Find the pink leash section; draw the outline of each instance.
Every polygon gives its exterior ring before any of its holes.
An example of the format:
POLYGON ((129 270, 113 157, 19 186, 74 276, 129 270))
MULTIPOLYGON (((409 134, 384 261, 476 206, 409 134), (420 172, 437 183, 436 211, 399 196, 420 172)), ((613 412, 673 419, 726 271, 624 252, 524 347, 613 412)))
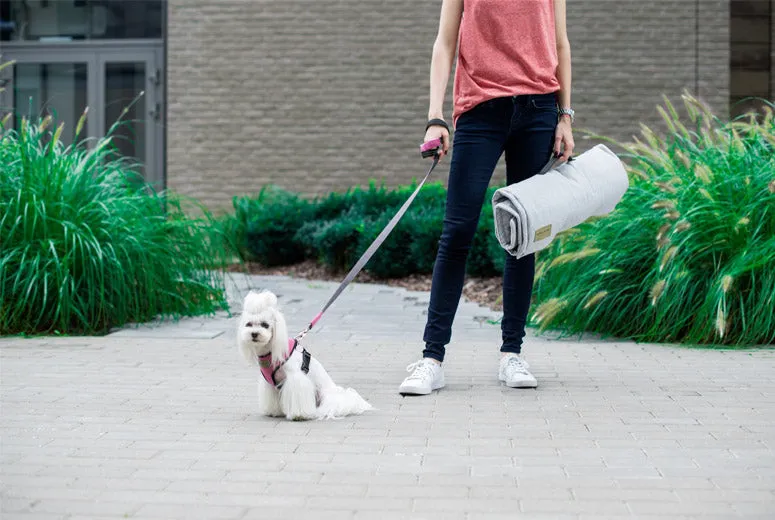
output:
POLYGON ((382 244, 406 212, 424 185, 439 162, 442 143, 440 139, 434 139, 421 145, 420 152, 423 158, 433 157, 433 162, 425 176, 414 191, 374 241, 359 259, 321 310, 312 320, 306 329, 297 335, 295 339, 299 341, 312 329, 326 311, 341 294, 344 290, 363 268, 382 244))

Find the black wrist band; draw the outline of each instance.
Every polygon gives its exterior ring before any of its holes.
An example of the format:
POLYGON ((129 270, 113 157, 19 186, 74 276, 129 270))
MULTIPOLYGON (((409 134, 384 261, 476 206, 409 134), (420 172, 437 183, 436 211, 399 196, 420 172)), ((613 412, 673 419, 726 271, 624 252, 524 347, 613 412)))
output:
POLYGON ((442 119, 432 119, 427 122, 426 127, 426 131, 432 126, 440 126, 444 127, 447 131, 448 133, 450 130, 448 123, 442 119))

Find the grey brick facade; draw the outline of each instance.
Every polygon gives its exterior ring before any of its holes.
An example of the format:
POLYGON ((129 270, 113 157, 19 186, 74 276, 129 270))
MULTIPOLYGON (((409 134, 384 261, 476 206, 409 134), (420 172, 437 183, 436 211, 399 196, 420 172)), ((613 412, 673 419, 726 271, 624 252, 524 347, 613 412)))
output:
MULTIPOLYGON (((416 149, 422 137, 427 107, 429 64, 441 1, 391 0, 268 0, 234 1, 170 0, 168 34, 168 150, 167 185, 176 191, 197 197, 214 209, 228 209, 232 196, 257 192, 264 184, 273 183, 311 195, 343 189, 375 179, 394 186, 421 175, 427 163, 421 162, 416 149)), ((658 124, 656 109, 663 93, 676 100, 684 89, 698 92, 722 115, 729 109, 729 0, 676 1, 672 0, 569 0, 568 20, 573 56, 573 104, 577 111, 577 126, 624 140, 637 132, 639 123, 658 124)), ((435 178, 444 180, 447 171, 444 164, 435 178)), ((577 130, 579 148, 588 144, 577 130)), ((504 172, 499 168, 495 180, 500 182, 504 172)))

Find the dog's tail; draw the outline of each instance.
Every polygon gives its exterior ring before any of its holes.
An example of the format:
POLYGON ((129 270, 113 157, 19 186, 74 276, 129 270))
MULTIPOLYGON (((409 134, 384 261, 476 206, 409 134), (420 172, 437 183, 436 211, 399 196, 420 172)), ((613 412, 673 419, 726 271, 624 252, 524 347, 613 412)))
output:
POLYGON ((344 417, 350 415, 359 415, 365 412, 373 409, 372 405, 363 399, 354 389, 335 386, 335 387, 326 389, 322 394, 320 404, 318 408, 318 417, 321 419, 334 419, 344 417))
POLYGON ((269 291, 262 291, 260 294, 254 291, 250 291, 244 300, 243 307, 243 312, 249 314, 257 314, 269 308, 275 307, 277 304, 277 297, 269 291))

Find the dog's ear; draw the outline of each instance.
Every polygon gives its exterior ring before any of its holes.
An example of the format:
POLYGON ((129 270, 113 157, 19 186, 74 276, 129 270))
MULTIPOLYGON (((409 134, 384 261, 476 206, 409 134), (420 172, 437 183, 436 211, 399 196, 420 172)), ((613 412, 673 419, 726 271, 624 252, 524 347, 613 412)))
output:
POLYGON ((288 339, 289 339, 287 327, 284 317, 278 310, 273 310, 272 313, 274 317, 274 325, 272 333, 271 345, 272 359, 277 360, 284 359, 288 351, 288 339))
POLYGON ((277 304, 277 299, 276 295, 269 291, 263 291, 259 293, 251 290, 245 297, 243 305, 243 312, 250 314, 257 314, 268 308, 275 308, 277 304))

